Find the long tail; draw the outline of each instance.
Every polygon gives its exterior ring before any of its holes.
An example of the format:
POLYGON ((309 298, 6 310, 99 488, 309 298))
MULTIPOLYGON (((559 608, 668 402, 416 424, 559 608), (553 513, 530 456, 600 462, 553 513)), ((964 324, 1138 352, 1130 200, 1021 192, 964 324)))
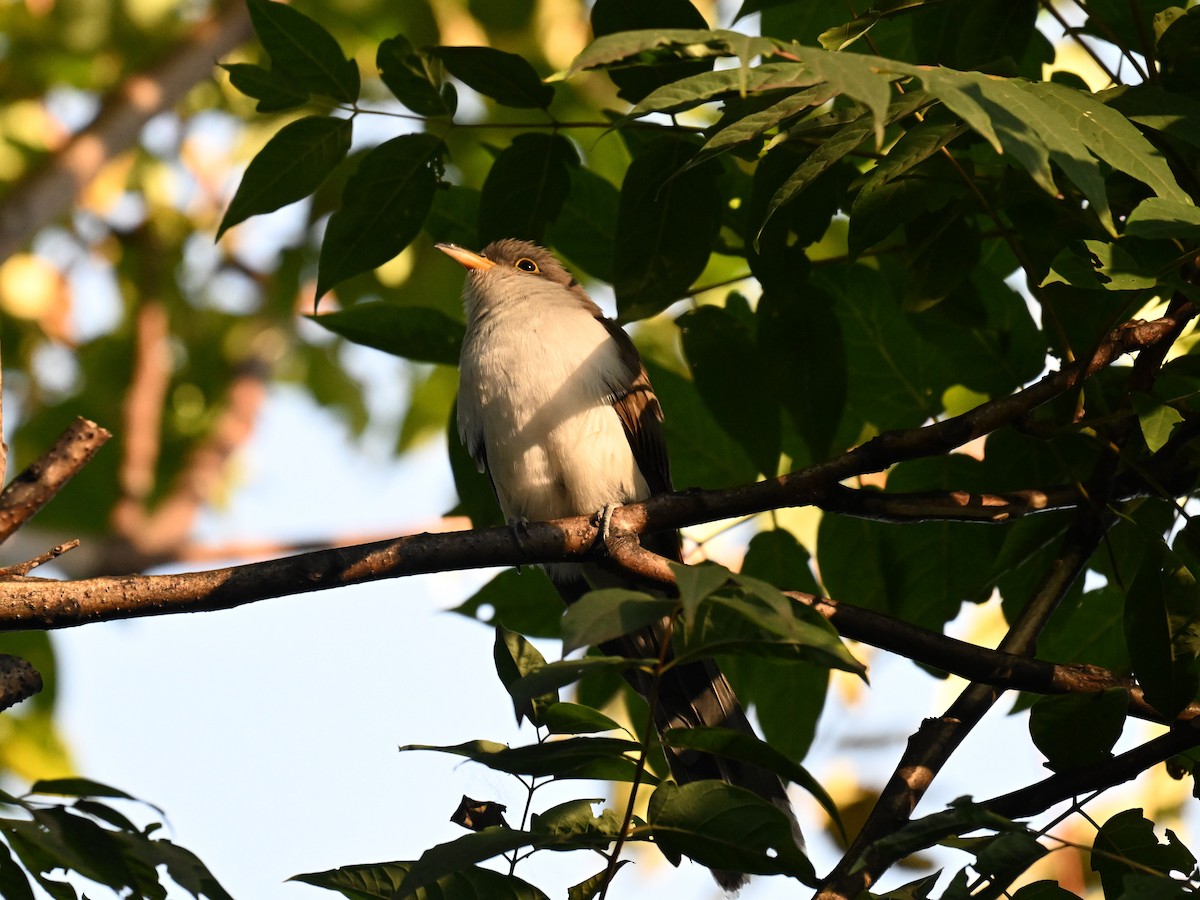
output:
MULTIPOLYGON (((746 715, 730 685, 714 661, 703 660, 671 667, 659 677, 654 713, 655 725, 660 735, 669 728, 698 727, 724 727, 748 734, 754 733, 746 715)), ((783 783, 777 775, 756 765, 693 750, 672 748, 664 743, 663 749, 674 778, 680 784, 706 779, 714 779, 750 790, 779 807, 789 816, 797 845, 803 848, 803 839, 783 783)), ((605 643, 600 646, 606 654, 642 658, 659 658, 663 628, 661 624, 605 643)), ((551 576, 568 605, 592 588, 580 567, 554 566, 551 576)), ((748 881, 745 873, 713 869, 714 880, 726 891, 736 891, 748 881)), ((642 697, 649 697, 653 680, 647 673, 631 670, 626 673, 626 680, 642 697)))

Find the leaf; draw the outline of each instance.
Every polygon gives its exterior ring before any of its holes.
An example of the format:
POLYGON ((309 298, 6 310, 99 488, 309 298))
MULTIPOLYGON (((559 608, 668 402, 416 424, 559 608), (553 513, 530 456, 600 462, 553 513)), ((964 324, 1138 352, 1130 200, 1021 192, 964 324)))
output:
POLYGON ((1188 203, 1154 197, 1143 200, 1126 219, 1125 235, 1149 239, 1176 239, 1195 240, 1200 237, 1200 208, 1188 203))
POLYGON ((1098 97, 1134 122, 1193 146, 1200 146, 1200 102, 1187 96, 1162 90, 1158 85, 1143 84, 1134 86, 1123 86, 1103 92, 1098 97))
MULTIPOLYGON (((570 887, 567 894, 568 900, 592 900, 600 895, 609 880, 610 871, 607 865, 604 869, 580 883, 570 887)), ((617 871, 630 862, 630 859, 621 859, 612 868, 611 872, 614 877, 617 871)))
POLYGON ((422 133, 399 136, 375 147, 363 157, 356 172, 348 179, 343 192, 342 205, 330 218, 320 252, 316 294, 318 300, 334 285, 350 277, 383 264, 404 249, 418 234, 430 210, 438 180, 435 168, 445 150, 442 140, 434 135, 422 133))
POLYGON ((404 306, 382 301, 359 303, 339 311, 306 317, 328 330, 356 343, 411 360, 452 366, 457 365, 460 347, 465 334, 463 323, 432 307, 404 306))
POLYGON ((777 126, 783 129, 789 120, 809 109, 822 105, 836 95, 834 89, 825 83, 792 94, 764 109, 742 117, 716 131, 704 145, 689 166, 734 146, 751 141, 777 126))
POLYGON ((568 800, 541 813, 532 815, 530 830, 537 834, 565 838, 586 837, 592 839, 599 838, 602 846, 610 842, 620 833, 622 823, 615 810, 606 807, 598 816, 593 811, 593 805, 604 802, 603 798, 568 800))
POLYGON ((809 553, 790 532, 781 527, 759 532, 750 540, 742 565, 742 573, 760 579, 785 590, 791 590, 817 594, 819 589, 811 569, 809 553))
POLYGON ((428 48, 426 52, 440 60, 451 74, 476 91, 495 100, 503 105, 516 108, 548 108, 554 96, 554 86, 544 84, 528 61, 521 56, 487 47, 459 47, 438 46, 428 48))
POLYGON ((1128 694, 1124 689, 1116 688, 1092 693, 1043 696, 1034 703, 1030 713, 1029 728, 1034 745, 1048 758, 1047 766, 1057 772, 1083 768, 1111 758, 1111 750, 1121 736, 1128 708, 1128 694))
POLYGON ((780 44, 773 39, 749 37, 734 31, 667 27, 658 28, 625 29, 600 36, 581 52, 572 63, 566 74, 568 78, 585 70, 609 66, 635 57, 660 51, 663 59, 700 59, 709 57, 742 55, 746 59, 772 53, 780 44))
POLYGON ((453 114, 454 109, 440 89, 441 77, 441 66, 430 61, 428 57, 417 52, 402 34, 381 41, 376 54, 376 63, 382 81, 398 100, 415 113, 426 116, 438 116, 453 114))
POLYGON ((1131 397, 1132 404, 1137 416, 1144 439, 1151 453, 1157 453, 1167 442, 1176 426, 1184 421, 1184 417, 1172 406, 1162 403, 1150 395, 1134 392, 1131 397))
POLYGON ((683 347, 697 391, 712 415, 733 439, 742 445, 761 473, 769 477, 778 473, 781 448, 780 406, 775 393, 767 358, 761 354, 750 331, 730 312, 719 307, 707 305, 685 313, 676 319, 682 338, 683 347))
POLYGON ((1067 245, 1053 260, 1049 273, 1043 281, 1042 286, 1062 282, 1082 289, 1115 291, 1138 290, 1153 287, 1157 282, 1153 275, 1143 274, 1140 264, 1118 245, 1106 241, 1087 240, 1067 245))
POLYGON ((25 873, 13 859, 9 849, 4 843, 0 842, 0 894, 10 900, 36 900, 33 890, 25 873))
POLYGON ((848 359, 842 324, 835 312, 833 298, 814 286, 780 278, 765 286, 756 310, 756 341, 759 353, 771 371, 768 385, 816 460, 825 460, 830 453, 846 406, 848 384, 848 359))
POLYGON ((670 616, 678 606, 678 602, 623 588, 606 588, 589 592, 568 607, 562 621, 563 655, 584 647, 598 645, 613 638, 636 631, 670 616))
POLYGON ((716 170, 711 162, 673 177, 696 150, 695 142, 675 137, 659 139, 631 162, 622 185, 615 245, 615 259, 621 261, 613 281, 621 320, 626 321, 652 316, 683 296, 705 268, 720 227, 723 202, 715 180, 716 170))
POLYGON ((591 656, 580 659, 563 660, 545 665, 531 672, 520 681, 512 686, 510 691, 514 697, 531 697, 575 682, 587 675, 599 672, 619 672, 634 668, 651 668, 657 665, 657 660, 651 659, 641 660, 610 656, 591 656))
POLYGON ((570 169, 578 165, 578 156, 570 142, 562 136, 527 132, 517 136, 510 145, 501 152, 492 165, 482 189, 479 220, 480 236, 484 243, 501 238, 517 238, 542 242, 547 226, 557 219, 570 190, 571 180, 570 169))
POLYGON ((532 835, 526 832, 494 826, 429 848, 412 865, 393 895, 398 898, 410 896, 423 887, 434 884, 475 864, 532 843, 532 835))
POLYGON ((1142 809, 1123 810, 1109 818, 1101 827, 1096 837, 1090 864, 1092 871, 1099 873, 1106 896, 1121 896, 1121 887, 1127 876, 1142 872, 1147 868, 1166 875, 1173 871, 1189 875, 1196 862, 1195 856, 1168 830, 1166 844, 1160 844, 1155 834, 1153 823, 1142 815, 1142 809))
POLYGON ((795 844, 788 816, 777 807, 747 790, 715 781, 699 781, 679 786, 669 782, 660 785, 651 797, 648 809, 648 821, 656 842, 669 858, 683 854, 711 868, 756 874, 785 874, 811 885, 815 885, 815 874, 804 852, 795 844))
POLYGON ((1003 888, 1009 885, 1049 852, 1032 834, 1024 831, 1010 831, 986 839, 972 866, 980 874, 988 876, 990 883, 988 887, 992 892, 987 896, 998 896, 1003 888))
POLYGON ((688 565, 669 561, 669 566, 676 579, 676 585, 685 616, 694 616, 698 605, 715 591, 723 587, 729 582, 731 575, 730 571, 717 563, 707 562, 696 565, 688 565))
POLYGON ((500 625, 511 631, 534 637, 560 637, 564 602, 541 568, 532 567, 524 569, 509 569, 500 573, 469 598, 451 611, 488 623, 500 625))
POLYGON ((671 467, 675 488, 700 487, 713 488, 733 486, 753 481, 757 470, 745 453, 712 418, 689 380, 647 359, 647 369, 658 396, 666 413, 663 425, 667 446, 672 450, 671 467))
POLYGON ((1197 671, 1197 655, 1200 650, 1200 586, 1177 557, 1165 548, 1158 548, 1156 552, 1148 552, 1127 592, 1125 608, 1125 632, 1134 672, 1148 702, 1167 718, 1171 718, 1195 699, 1200 688, 1200 675, 1197 671))
MULTIPOLYGON (((707 23, 704 18, 689 0, 657 0, 652 4, 631 2, 627 0, 597 0, 591 5, 590 20, 593 34, 598 41, 612 35, 640 29, 704 29, 707 23)), ((653 52, 639 55, 634 65, 610 69, 607 74, 618 89, 618 96, 627 101, 636 102, 658 87, 713 68, 707 53, 693 54, 690 48, 681 48, 675 53, 653 52), (671 60, 670 56, 691 57, 689 61, 671 60)))
POLYGON ((872 126, 878 146, 882 144, 884 126, 892 93, 890 82, 894 76, 881 74, 880 61, 874 58, 852 53, 833 53, 813 47, 805 47, 794 43, 788 46, 788 51, 811 69, 814 74, 838 93, 863 104, 871 114, 872 126))
MULTIPOLYGON (((103 797, 143 802, 123 791, 86 778, 73 777, 71 778, 45 779, 36 781, 30 788, 29 794, 38 794, 77 797, 103 797)), ((160 812, 157 807, 152 807, 160 812)))
POLYGON ((250 163, 218 229, 217 239, 229 228, 252 216, 273 211, 307 196, 316 190, 346 156, 351 145, 352 123, 350 119, 311 116, 300 119, 285 126, 269 140, 250 163))
POLYGON ((764 220, 759 226, 759 231, 780 207, 790 202, 815 179, 867 140, 872 130, 871 125, 864 117, 848 124, 827 140, 823 141, 794 171, 777 190, 769 202, 764 220))
POLYGON ((731 94, 741 96, 782 89, 809 87, 821 81, 807 65, 790 62, 775 62, 749 68, 743 67, 703 73, 676 81, 656 89, 636 104, 615 127, 619 127, 624 122, 653 113, 674 114, 731 94))
MULTIPOLYGON (((786 599, 784 609, 775 607, 743 589, 730 596, 719 594, 709 598, 701 607, 694 622, 689 622, 674 663, 678 664, 719 654, 746 653, 805 660, 829 667, 862 674, 865 669, 850 653, 831 626, 818 613, 786 599)), ((743 582, 746 576, 737 576, 743 582)))
POLYGON ((568 169, 570 188, 556 219, 548 224, 546 234, 548 242, 571 262, 596 279, 611 284, 614 277, 614 244, 620 199, 619 191, 605 178, 588 169, 578 165, 569 165, 568 169))
MULTIPOLYGON (((399 747, 402 752, 419 750, 443 752, 465 757, 495 770, 512 774, 535 776, 554 776, 558 778, 597 778, 628 782, 634 778, 636 764, 624 754, 637 752, 641 746, 636 742, 615 738, 573 737, 544 743, 514 748, 488 741, 474 741, 447 746, 413 744, 399 747)), ((653 783, 655 779, 647 772, 640 777, 653 783)))
POLYGON ((551 690, 536 696, 514 696, 511 688, 523 677, 545 665, 545 658, 532 644, 521 635, 507 630, 501 626, 496 626, 493 655, 496 671, 501 682, 512 698, 515 713, 518 724, 526 718, 537 727, 543 724, 542 715, 545 709, 558 702, 559 698, 557 691, 551 690))
POLYGON ((577 703, 567 702, 558 702, 549 706, 542 715, 543 724, 551 734, 586 734, 621 729, 620 724, 592 707, 577 703))
MULTIPOLYGON (((415 863, 411 862, 392 862, 341 867, 323 872, 296 875, 288 879, 343 893, 350 900, 394 900, 399 896, 396 892, 415 863)), ((518 878, 473 866, 443 876, 431 887, 418 889, 412 896, 416 900, 477 900, 480 896, 497 900, 549 900, 544 893, 518 878)))
POLYGON ((278 112, 288 110, 304 104, 309 98, 309 92, 290 79, 275 71, 251 64, 219 64, 228 73, 232 86, 242 93, 259 101, 256 106, 256 111, 260 113, 278 112))
POLYGON ((268 0, 245 0, 256 33, 271 59, 273 71, 277 71, 305 89, 351 104, 359 98, 360 76, 356 63, 346 58, 336 40, 321 25, 289 5, 268 0))
POLYGON ((670 728, 663 735, 663 739, 673 748, 698 750, 735 760, 752 764, 775 774, 785 781, 799 785, 811 794, 823 808, 846 840, 846 833, 836 804, 825 790, 807 770, 755 736, 723 727, 670 728))

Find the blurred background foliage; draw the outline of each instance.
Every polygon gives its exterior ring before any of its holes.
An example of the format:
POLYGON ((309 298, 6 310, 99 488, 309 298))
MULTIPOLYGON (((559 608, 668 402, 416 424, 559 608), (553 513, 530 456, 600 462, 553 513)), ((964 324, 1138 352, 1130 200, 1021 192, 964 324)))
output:
MULTIPOLYGON (((0 5, 0 315, 9 475, 42 452, 78 414, 111 428, 116 438, 4 552, 15 562, 71 536, 85 546, 61 560, 72 577, 133 571, 211 557, 191 539, 195 517, 239 489, 238 452, 275 389, 297 389, 337 415, 356 436, 392 428, 398 455, 446 434, 456 381, 453 368, 411 352, 416 361, 389 360, 409 404, 398 414, 371 405, 364 350, 304 318, 313 312, 320 241, 349 177, 371 147, 422 124, 394 100, 375 63, 380 43, 401 34, 413 46, 489 46, 523 57, 541 77, 565 71, 593 36, 629 28, 729 25, 733 4, 660 0, 652 4, 579 0, 332 0, 294 5, 327 28, 363 75, 362 106, 347 162, 313 192, 312 199, 249 220, 213 240, 246 164, 287 123, 336 105, 317 96, 303 112, 261 114, 214 64, 265 63, 242 2, 11 0, 0 5)), ((758 232, 769 202, 814 152, 862 111, 843 99, 805 122, 790 122, 793 141, 772 141, 772 134, 689 171, 685 193, 704 212, 684 235, 703 252, 699 274, 645 288, 624 281, 630 259, 613 249, 637 238, 621 208, 638 187, 660 186, 715 130, 761 111, 777 94, 729 99, 718 120, 713 109, 621 128, 610 134, 611 111, 624 112, 656 87, 707 69, 695 61, 582 74, 554 84, 553 114, 495 103, 459 82, 454 124, 433 116, 429 127, 446 141, 444 177, 422 235, 386 264, 338 282, 320 310, 348 312, 378 300, 459 320, 461 273, 436 253, 437 239, 474 247, 505 232, 520 214, 585 277, 596 296, 635 327, 667 412, 677 487, 726 487, 826 458, 889 427, 911 427, 1002 395, 1037 377, 1049 356, 1085 353, 1114 324, 1173 287, 1187 228, 1125 243, 1135 258, 1094 257, 1110 241, 1096 219, 1094 197, 1064 178, 1058 196, 939 107, 914 118, 919 103, 887 120, 886 148, 901 147, 918 161, 885 183, 870 181, 881 156, 866 125, 851 149, 758 232), (530 211, 519 188, 539 160, 553 159, 569 182, 561 208, 530 211), (919 154, 920 141, 952 143, 969 185, 933 150, 919 154), (1023 264, 1037 294, 1023 296, 1009 277, 1023 264), (1133 272, 1133 281, 1102 290, 1095 277, 1133 272)), ((849 52, 1103 90, 1115 79, 1137 86, 1136 65, 1157 40, 1165 66, 1151 87, 1174 91, 1173 108, 1156 107, 1151 92, 1106 96, 1111 105, 1156 133, 1179 188, 1196 197, 1195 41, 1197 19, 1165 2, 948 1, 881 5, 866 39, 843 33, 849 52), (1100 52, 1061 37, 1063 16, 1100 52)), ((1065 527, 1063 515, 1032 520, 1005 531, 926 524, 902 528, 842 517, 783 511, 757 523, 745 570, 789 587, 815 589, 809 558, 819 547, 825 591, 938 630, 997 586, 1010 610, 1034 585, 1065 527)), ((984 491, 1085 481, 1097 458, 1096 434, 1126 411, 1128 385, 1118 376, 1096 379, 1087 394, 1095 420, 1074 422, 1072 398, 988 439, 986 453, 904 464, 888 476, 889 491, 977 488, 984 491)), ((1114 531, 1115 553, 1098 555, 1053 622, 1046 642, 1058 659, 1131 670, 1114 585, 1123 585, 1171 521, 1167 503, 1148 502, 1114 531)), ((31 659, 47 679, 47 690, 0 721, 0 764, 21 780, 69 773, 70 753, 54 728, 54 655, 47 635, 4 635, 0 649, 31 659)), ((767 737, 791 756, 803 757, 822 707, 826 673, 799 666, 731 664, 739 688, 755 701, 767 737), (812 701, 802 712, 778 702, 781 679, 812 701)), ((834 49, 839 29, 855 22, 840 3, 746 1, 740 27, 834 49)), ((1166 406, 1191 417, 1200 376, 1192 356, 1174 358, 1141 420, 1166 406)), ((460 512, 479 525, 497 521, 485 483, 474 477, 452 435, 449 446, 461 490, 460 512)), ((1150 195, 1144 182, 1090 157, 1120 222, 1150 195)), ((843 792, 846 810, 864 806, 863 786, 843 792)), ((1161 447, 1139 445, 1126 451, 1136 466, 1161 447)), ((492 597, 498 617, 529 615, 492 597)))

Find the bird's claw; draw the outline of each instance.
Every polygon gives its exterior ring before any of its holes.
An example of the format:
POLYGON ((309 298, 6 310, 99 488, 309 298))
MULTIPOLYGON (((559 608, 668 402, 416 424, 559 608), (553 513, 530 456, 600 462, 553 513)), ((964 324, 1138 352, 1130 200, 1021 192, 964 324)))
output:
POLYGON ((612 518, 614 512, 618 505, 609 503, 601 509, 597 511, 594 517, 595 522, 599 528, 599 536, 602 542, 607 545, 610 537, 612 518))

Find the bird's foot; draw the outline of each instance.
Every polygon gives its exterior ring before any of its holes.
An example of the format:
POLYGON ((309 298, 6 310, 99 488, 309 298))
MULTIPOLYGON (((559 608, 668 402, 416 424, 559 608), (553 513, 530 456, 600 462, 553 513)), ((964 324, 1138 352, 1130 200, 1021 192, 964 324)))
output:
POLYGON ((519 548, 523 551, 529 550, 529 520, 523 516, 510 517, 507 521, 507 525, 515 540, 519 548))
POLYGON ((598 526, 600 539, 606 546, 610 538, 612 517, 615 510, 619 504, 606 503, 604 507, 596 512, 593 518, 594 523, 598 526))

